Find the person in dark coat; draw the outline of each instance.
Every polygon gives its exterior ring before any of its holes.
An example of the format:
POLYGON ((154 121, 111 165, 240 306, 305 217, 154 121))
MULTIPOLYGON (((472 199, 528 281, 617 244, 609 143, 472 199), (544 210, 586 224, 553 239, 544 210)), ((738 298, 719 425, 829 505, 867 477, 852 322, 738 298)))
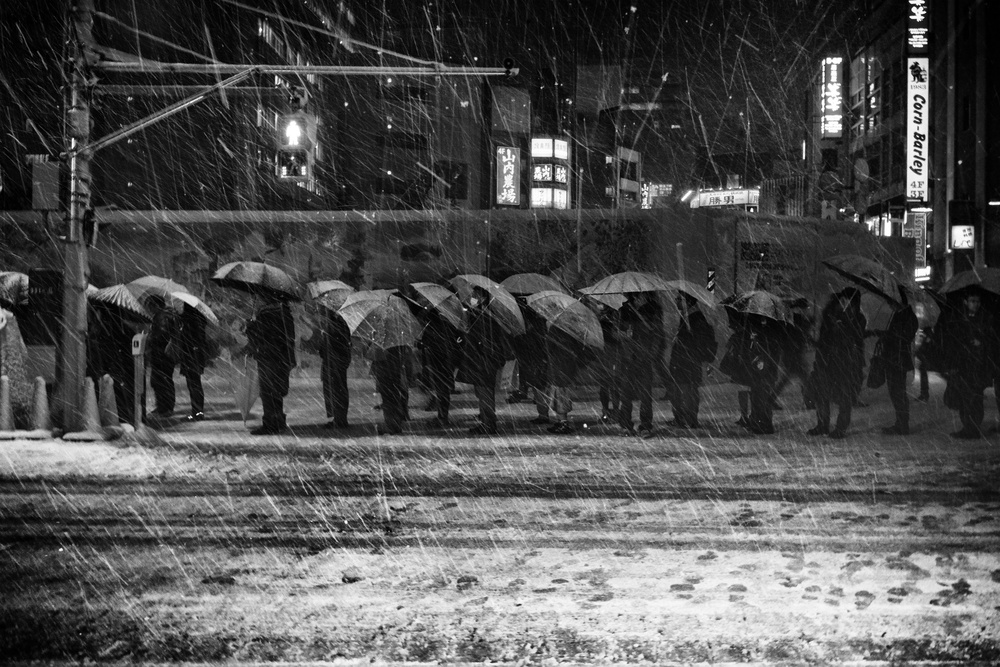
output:
POLYGON ((497 434, 496 402, 495 391, 498 375, 507 361, 513 358, 513 353, 508 336, 488 312, 490 297, 488 292, 476 287, 468 304, 469 328, 464 340, 463 358, 458 377, 459 381, 473 384, 480 412, 480 423, 471 429, 470 433, 480 435, 486 434, 493 435, 497 434))
POLYGON ((997 372, 998 343, 992 315, 982 308, 982 295, 978 289, 969 289, 963 297, 963 309, 960 315, 951 319, 944 333, 944 344, 948 390, 952 395, 963 427, 951 435, 956 438, 969 439, 983 437, 982 424, 984 413, 984 389, 990 385, 997 372))
MULTIPOLYGON (((102 306, 91 306, 95 317, 91 320, 95 326, 88 328, 88 355, 93 359, 89 364, 89 371, 99 388, 99 378, 106 374, 113 379, 116 408, 120 421, 136 426, 134 413, 135 381, 135 374, 132 350, 132 339, 139 330, 141 325, 123 317, 121 313, 112 307, 102 306)), ((140 400, 143 412, 145 411, 145 400, 140 400)))
POLYGON ((629 433, 634 433, 632 421, 632 402, 639 401, 639 431, 652 432, 653 408, 652 384, 657 365, 661 360, 661 354, 665 344, 665 336, 661 310, 654 293, 637 293, 629 296, 621 311, 621 360, 620 371, 621 405, 618 417, 620 425, 629 433))
MULTIPOLYGON (((529 421, 533 424, 548 424, 550 420, 549 415, 549 362, 546 344, 546 324, 543 318, 530 308, 523 306, 521 310, 524 318, 526 333, 512 339, 512 345, 518 369, 519 383, 519 391, 529 391, 536 408, 537 416, 529 421)), ((518 298, 519 303, 523 303, 523 299, 518 298)))
POLYGON ((347 373, 351 362, 352 346, 350 329, 342 317, 333 311, 324 309, 319 332, 320 338, 319 344, 321 357, 321 380, 326 416, 329 421, 327 426, 333 428, 348 428, 349 394, 347 380, 347 373))
POLYGON ((571 387, 575 384, 577 375, 590 359, 590 350, 573 336, 560 328, 549 326, 546 333, 545 342, 549 363, 549 383, 552 409, 557 419, 547 430, 556 434, 569 434, 575 431, 568 417, 573 407, 571 397, 571 387))
POLYGON ((175 388, 173 378, 174 369, 178 360, 166 352, 168 344, 176 338, 178 322, 174 310, 165 303, 164 299, 158 296, 153 296, 146 300, 147 307, 153 312, 153 320, 146 343, 146 352, 150 369, 149 383, 154 395, 155 403, 154 416, 168 418, 173 412, 175 405, 175 388))
POLYGON ((773 417, 775 392, 779 379, 784 336, 787 335, 784 324, 760 315, 749 314, 743 331, 749 387, 749 414, 745 423, 747 430, 755 434, 774 434, 773 417))
POLYGON ((430 308, 423 308, 420 312, 420 319, 426 324, 420 339, 420 347, 425 386, 432 396, 432 403, 437 413, 431 421, 431 426, 444 427, 450 425, 450 412, 451 394, 454 387, 455 376, 461 357, 461 333, 444 319, 438 312, 430 308))
POLYGON ((908 302, 902 288, 900 288, 901 304, 894 304, 894 311, 886 329, 879 337, 877 353, 884 367, 887 390, 895 412, 895 424, 883 428, 882 433, 889 435, 905 435, 909 433, 909 401, 906 390, 906 374, 913 369, 912 345, 919 325, 915 312, 908 302))
POLYGON ((698 307, 698 301, 693 297, 682 293, 677 296, 677 304, 681 317, 671 352, 669 364, 669 376, 672 387, 670 392, 674 415, 670 425, 680 428, 699 428, 698 415, 700 404, 699 390, 703 380, 702 364, 709 363, 714 360, 717 350, 714 330, 698 307))
POLYGON ((381 397, 381 407, 384 422, 376 428, 379 435, 394 435, 402 432, 402 426, 408 418, 408 403, 409 395, 407 377, 407 370, 411 349, 407 346, 397 346, 387 349, 371 346, 366 354, 372 361, 371 370, 375 380, 376 389, 381 397))
POLYGON ((602 422, 617 422, 617 417, 620 407, 619 372, 621 349, 619 338, 620 320, 619 312, 611 306, 602 305, 598 312, 604 343, 604 348, 597 358, 597 380, 599 388, 599 398, 602 410, 602 422))
POLYGON ((268 295, 264 297, 264 304, 247 324, 246 333, 249 339, 250 353, 258 362, 259 386, 263 409, 262 425, 250 432, 255 435, 275 435, 287 431, 286 415, 283 410, 283 399, 288 394, 290 373, 296 364, 294 323, 288 303, 268 295))
POLYGON ((200 421, 204 419, 204 392, 202 384, 202 375, 208 362, 208 345, 206 335, 206 319, 195 307, 185 304, 178 323, 177 337, 180 371, 185 378, 190 398, 190 413, 187 418, 188 421, 200 421))
POLYGON ((817 425, 808 431, 808 435, 827 435, 836 439, 843 438, 850 425, 856 385, 864 370, 864 337, 866 322, 860 307, 861 292, 855 288, 848 288, 832 295, 822 312, 814 366, 813 387, 817 418, 817 425), (830 432, 831 402, 839 406, 835 429, 830 432))

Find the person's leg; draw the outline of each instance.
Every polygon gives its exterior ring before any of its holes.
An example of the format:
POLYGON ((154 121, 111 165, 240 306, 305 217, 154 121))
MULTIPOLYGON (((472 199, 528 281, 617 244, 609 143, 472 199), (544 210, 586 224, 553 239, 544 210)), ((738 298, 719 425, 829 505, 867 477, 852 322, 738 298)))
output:
POLYGON ((887 391, 895 413, 895 423, 886 430, 892 431, 896 434, 907 434, 909 430, 909 402, 906 390, 906 372, 898 369, 886 369, 886 378, 887 391))
POLYGON ((532 386, 534 404, 537 412, 537 417, 531 420, 531 423, 548 423, 549 419, 550 387, 546 387, 532 386))
POLYGON ((334 418, 334 396, 333 379, 334 373, 333 364, 325 358, 321 363, 321 369, 320 376, 326 417, 329 421, 334 418))
POLYGON ((750 386, 750 406, 749 427, 751 431, 759 433, 773 433, 773 392, 769 385, 757 384, 750 386))
POLYGON ((684 428, 692 426, 696 421, 696 408, 693 407, 693 399, 697 392, 697 386, 689 384, 675 384, 672 393, 671 401, 673 408, 673 421, 675 426, 684 428))
MULTIPOLYGON (((822 435, 829 432, 830 419, 831 415, 829 390, 825 378, 817 377, 817 381, 814 385, 814 400, 817 418, 816 426, 807 433, 811 435, 822 435)), ((851 401, 853 404, 853 396, 851 401)))
POLYGON ((640 402, 639 409, 639 429, 648 430, 652 429, 653 421, 653 372, 647 372, 642 375, 638 388, 639 392, 638 398, 640 402))
POLYGON ((191 416, 203 416, 204 410, 204 393, 201 375, 197 373, 185 373, 185 378, 190 398, 191 416))
POLYGON ((347 379, 347 373, 348 367, 345 365, 336 365, 332 370, 329 379, 332 416, 335 426, 348 426, 349 394, 347 379))
POLYGON ((977 435, 982 435, 982 425, 984 417, 984 393, 982 389, 971 392, 969 407, 969 413, 970 421, 977 435))
POLYGON ((475 385, 475 394, 479 405, 481 422, 484 429, 489 432, 495 432, 497 428, 495 389, 495 382, 488 385, 475 385))
POLYGON ((399 368, 387 373, 380 385, 383 408, 383 416, 385 423, 385 430, 391 433, 398 433, 402 430, 402 426, 406 419, 406 406, 408 391, 407 380, 403 373, 403 368, 399 368))
POLYGON ((446 366, 434 366, 430 376, 437 413, 437 419, 441 424, 445 424, 449 421, 451 389, 453 384, 453 374, 451 368, 446 366))
POLYGON ((835 428, 831 435, 834 437, 842 437, 850 426, 852 416, 853 400, 851 396, 846 392, 842 392, 842 395, 838 397, 838 413, 835 428))
POLYGON ((160 414, 167 415, 173 412, 175 405, 175 390, 173 382, 173 374, 174 364, 157 356, 151 357, 150 380, 150 386, 153 391, 156 406, 155 411, 160 414))

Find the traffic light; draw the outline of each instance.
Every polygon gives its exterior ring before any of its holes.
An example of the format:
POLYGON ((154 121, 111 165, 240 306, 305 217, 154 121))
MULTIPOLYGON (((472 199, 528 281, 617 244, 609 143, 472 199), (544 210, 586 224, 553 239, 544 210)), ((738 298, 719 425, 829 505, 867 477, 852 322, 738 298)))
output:
POLYGON ((317 119, 315 115, 301 112, 281 116, 278 121, 276 138, 278 149, 276 163, 276 174, 280 181, 308 181, 311 177, 315 154, 317 119))

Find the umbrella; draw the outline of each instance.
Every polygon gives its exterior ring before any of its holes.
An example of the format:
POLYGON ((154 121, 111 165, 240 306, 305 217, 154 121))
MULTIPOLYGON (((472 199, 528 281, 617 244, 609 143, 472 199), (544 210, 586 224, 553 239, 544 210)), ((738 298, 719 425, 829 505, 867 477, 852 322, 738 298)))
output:
POLYGON ((467 325, 465 311, 460 300, 457 295, 446 287, 434 283, 418 282, 410 285, 411 291, 415 295, 414 302, 423 307, 428 307, 438 312, 445 321, 460 331, 467 331, 467 325))
POLYGON ((732 324, 738 325, 746 315, 758 315, 782 323, 791 323, 792 319, 790 310, 782 298, 770 292, 763 290, 755 290, 731 298, 724 306, 732 324))
POLYGON ((623 294, 582 294, 583 299, 588 299, 605 306, 618 310, 622 307, 627 299, 623 294))
POLYGON ((679 292, 685 294, 694 298, 703 304, 710 307, 714 307, 718 305, 714 295, 706 288, 696 283, 691 282, 687 280, 671 280, 666 283, 672 292, 679 292))
POLYGON ((172 302, 174 293, 190 293, 189 289, 179 283, 163 277, 152 275, 148 275, 125 284, 126 288, 139 300, 144 303, 151 296, 158 296, 166 302, 172 302))
POLYGON ((315 300, 328 293, 333 291, 345 293, 344 298, 346 298, 346 293, 350 293, 356 291, 353 287, 339 280, 320 280, 306 284, 307 293, 310 298, 315 300))
POLYGON ((183 292, 174 292, 169 296, 175 300, 192 307, 203 316, 210 324, 219 325, 218 318, 208 305, 203 301, 197 297, 191 294, 183 292))
POLYGON ((259 262, 249 261, 227 263, 217 271, 211 280, 221 286, 239 290, 254 294, 265 294, 276 298, 280 300, 295 301, 301 300, 299 285, 289 275, 279 268, 259 262))
POLYGON ((581 293, 593 295, 600 294, 617 294, 671 290, 669 282, 657 275, 643 272, 622 272, 607 277, 588 287, 581 289, 581 293))
POLYGON ((849 254, 831 257, 821 261, 824 265, 848 280, 896 304, 902 303, 900 290, 905 288, 896 277, 884 266, 871 259, 857 255, 849 254))
POLYGON ((0 272, 0 305, 8 308, 12 308, 19 305, 26 305, 28 302, 28 275, 20 272, 0 272))
POLYGON ((488 311, 506 332, 515 336, 525 334, 525 326, 523 316, 514 296, 499 284, 484 276, 473 274, 464 274, 452 278, 450 283, 456 289, 463 304, 467 306, 476 286, 485 291, 491 296, 488 311))
POLYGON ((564 331, 583 344, 598 349, 603 349, 604 343, 601 325, 596 315, 579 300, 558 291, 543 291, 536 294, 528 296, 526 300, 527 306, 544 318, 549 325, 564 331))
POLYGON ((995 295, 1000 295, 1000 268, 979 266, 975 268, 959 272, 952 276, 941 288, 940 292, 945 295, 953 293, 972 287, 976 287, 995 295))
POLYGON ((401 346, 413 346, 420 334, 422 328, 419 322, 411 312, 405 301, 390 290, 372 290, 365 292, 358 292, 350 295, 338 312, 348 325, 352 335, 383 349, 401 346))
POLYGON ((115 310, 125 319, 137 320, 147 323, 152 322, 152 316, 141 303, 124 284, 120 284, 98 290, 87 296, 94 304, 115 310))
POLYGON ((569 293, 557 279, 537 273, 519 273, 511 276, 499 283, 512 294, 516 296, 525 296, 535 294, 544 291, 554 291, 564 293, 569 293))

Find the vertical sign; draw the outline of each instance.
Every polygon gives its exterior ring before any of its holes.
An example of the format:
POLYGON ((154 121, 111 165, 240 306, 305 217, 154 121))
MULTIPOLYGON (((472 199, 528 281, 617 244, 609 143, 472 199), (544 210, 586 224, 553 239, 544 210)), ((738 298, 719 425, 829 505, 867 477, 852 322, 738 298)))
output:
POLYGON ((496 201, 497 205, 516 206, 520 205, 520 148, 501 146, 496 149, 496 201))
POLYGON ((821 124, 821 138, 840 138, 843 134, 843 91, 842 87, 843 75, 843 57, 828 57, 823 60, 821 98, 822 109, 821 124))
POLYGON ((906 211, 903 229, 903 236, 907 238, 913 238, 915 242, 915 268, 922 268, 926 266, 926 233, 928 213, 923 211, 906 211))
POLYGON ((929 71, 929 0, 905 0, 907 8, 907 70, 905 74, 907 79, 906 140, 906 176, 905 191, 907 202, 926 202, 929 198, 929 124, 930 116, 929 71))

